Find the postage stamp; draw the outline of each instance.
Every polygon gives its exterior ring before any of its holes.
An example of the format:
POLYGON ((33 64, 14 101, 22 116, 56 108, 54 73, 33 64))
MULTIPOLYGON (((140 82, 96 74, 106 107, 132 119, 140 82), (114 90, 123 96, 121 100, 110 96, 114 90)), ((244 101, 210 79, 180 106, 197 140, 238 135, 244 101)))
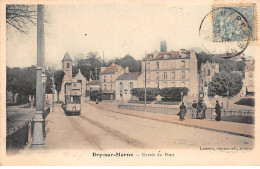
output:
POLYGON ((256 15, 255 4, 252 4, 248 5, 239 5, 235 6, 214 5, 212 9, 213 9, 213 20, 212 18, 213 24, 212 22, 213 28, 213 38, 214 42, 233 41, 239 41, 256 40, 256 15))

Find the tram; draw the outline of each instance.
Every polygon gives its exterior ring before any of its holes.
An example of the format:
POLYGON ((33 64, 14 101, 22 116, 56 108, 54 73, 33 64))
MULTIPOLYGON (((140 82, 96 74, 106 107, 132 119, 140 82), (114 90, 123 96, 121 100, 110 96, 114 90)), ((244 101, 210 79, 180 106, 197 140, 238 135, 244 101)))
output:
POLYGON ((64 110, 66 115, 80 115, 81 111, 81 101, 82 91, 82 87, 81 83, 77 82, 73 82, 71 83, 66 83, 65 86, 65 105, 64 103, 63 108, 64 110))

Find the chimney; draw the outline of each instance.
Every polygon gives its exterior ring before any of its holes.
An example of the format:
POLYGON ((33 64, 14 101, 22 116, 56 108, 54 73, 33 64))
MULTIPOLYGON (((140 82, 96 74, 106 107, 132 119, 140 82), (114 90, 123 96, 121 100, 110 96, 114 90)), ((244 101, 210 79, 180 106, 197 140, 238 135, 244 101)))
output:
POLYGON ((126 66, 125 71, 125 73, 129 73, 129 68, 130 67, 126 66))

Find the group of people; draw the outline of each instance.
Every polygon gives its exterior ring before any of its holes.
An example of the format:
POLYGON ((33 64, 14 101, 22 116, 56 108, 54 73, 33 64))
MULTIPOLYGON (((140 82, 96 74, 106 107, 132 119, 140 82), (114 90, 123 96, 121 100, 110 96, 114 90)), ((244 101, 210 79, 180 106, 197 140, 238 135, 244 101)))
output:
MULTIPOLYGON (((201 119, 205 119, 206 117, 206 111, 207 107, 203 100, 199 100, 198 103, 194 99, 191 110, 192 112, 192 118, 201 119)), ((220 121, 221 119, 221 105, 220 107, 219 102, 217 99, 215 109, 216 117, 215 119, 216 121, 220 121)), ((176 115, 179 115, 181 121, 183 121, 186 113, 187 112, 186 107, 184 104, 184 102, 183 101, 180 107, 180 112, 176 115)))

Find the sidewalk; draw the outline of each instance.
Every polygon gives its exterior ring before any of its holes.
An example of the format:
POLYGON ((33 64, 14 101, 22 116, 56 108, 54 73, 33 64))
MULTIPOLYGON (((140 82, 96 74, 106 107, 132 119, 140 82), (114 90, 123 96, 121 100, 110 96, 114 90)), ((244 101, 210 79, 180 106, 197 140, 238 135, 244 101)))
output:
POLYGON ((185 126, 198 128, 218 132, 226 133, 234 135, 244 136, 245 137, 254 138, 255 128, 253 124, 238 123, 232 122, 220 121, 218 122, 214 120, 210 120, 204 119, 205 120, 195 119, 191 119, 187 118, 183 121, 179 121, 179 116, 164 114, 145 112, 139 111, 135 111, 122 109, 118 109, 116 104, 106 103, 102 102, 98 104, 96 104, 92 102, 87 103, 100 109, 128 115, 151 119, 161 121, 172 123, 185 126))

